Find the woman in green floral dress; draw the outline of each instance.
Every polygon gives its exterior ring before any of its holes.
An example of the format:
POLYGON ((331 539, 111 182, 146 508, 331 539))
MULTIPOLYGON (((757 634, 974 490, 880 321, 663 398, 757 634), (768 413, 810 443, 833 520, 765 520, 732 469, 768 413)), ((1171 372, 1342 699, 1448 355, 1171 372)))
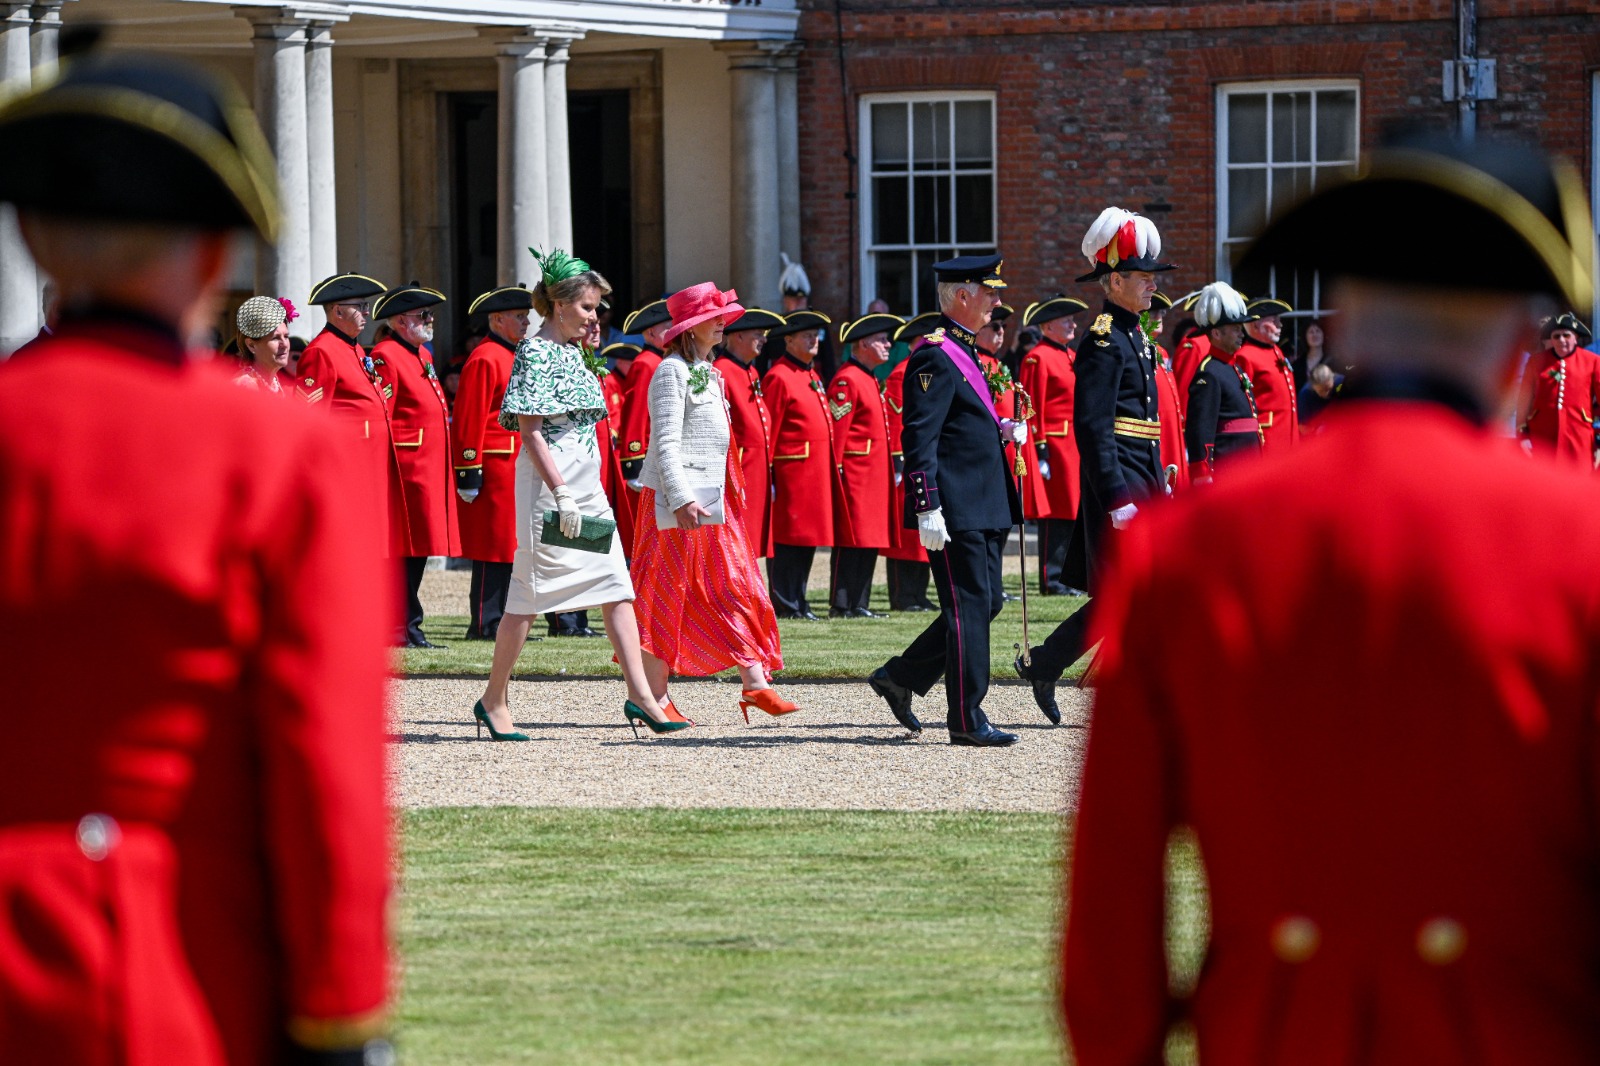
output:
POLYGON ((608 555, 542 543, 543 515, 557 511, 564 536, 577 536, 584 516, 614 517, 601 485, 596 425, 607 413, 601 386, 577 343, 596 320, 601 299, 611 288, 598 272, 558 250, 541 257, 543 276, 532 297, 544 325, 519 345, 500 412, 500 424, 522 435, 515 486, 518 543, 506 612, 498 630, 490 680, 473 714, 496 740, 528 740, 513 725, 508 704, 509 677, 536 615, 601 607, 606 630, 627 684, 626 719, 662 733, 688 726, 666 697, 654 697, 641 661, 639 633, 633 606, 635 595, 618 538, 614 538, 608 555))

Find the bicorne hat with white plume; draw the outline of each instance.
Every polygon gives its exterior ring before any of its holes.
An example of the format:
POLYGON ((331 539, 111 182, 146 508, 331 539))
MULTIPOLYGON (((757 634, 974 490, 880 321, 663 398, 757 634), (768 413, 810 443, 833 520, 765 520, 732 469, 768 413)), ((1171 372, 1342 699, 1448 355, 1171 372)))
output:
POLYGON ((790 259, 786 253, 780 252, 782 267, 779 281, 782 293, 786 296, 810 296, 811 284, 802 263, 790 259))
POLYGON ((1218 281, 1205 286, 1194 299, 1193 308, 1196 322, 1203 330, 1228 325, 1240 325, 1257 320, 1260 316, 1249 312, 1244 297, 1225 282, 1218 281))
POLYGON ((1093 267, 1090 272, 1076 279, 1079 283, 1091 281, 1110 273, 1139 271, 1154 272, 1176 269, 1172 264, 1159 262, 1162 245, 1159 231, 1150 219, 1117 207, 1107 207, 1089 228, 1082 242, 1082 251, 1093 267))

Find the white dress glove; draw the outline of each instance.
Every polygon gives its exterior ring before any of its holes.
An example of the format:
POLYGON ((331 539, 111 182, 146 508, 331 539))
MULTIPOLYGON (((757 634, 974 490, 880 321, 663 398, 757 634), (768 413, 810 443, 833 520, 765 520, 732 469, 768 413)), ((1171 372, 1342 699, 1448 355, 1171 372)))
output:
POLYGON ((564 484, 553 489, 559 515, 559 523, 562 534, 570 539, 580 536, 582 525, 582 515, 575 501, 569 486, 564 484))
POLYGON ((1029 437, 1026 422, 1008 419, 1001 419, 1000 426, 1002 435, 1017 445, 1025 444, 1029 437))
POLYGON ((1040 473, 1043 479, 1048 481, 1051 477, 1051 467, 1048 459, 1041 459, 1038 464, 1040 473))
POLYGON ((949 538, 942 514, 942 508, 936 508, 930 511, 919 513, 917 517, 920 540, 925 549, 931 551, 944 550, 949 538))
POLYGON ((1138 513, 1136 505, 1130 503, 1112 510, 1108 513, 1114 529, 1119 530, 1126 529, 1128 525, 1138 513))
POLYGON ((478 496, 480 490, 473 489, 469 490, 458 489, 457 494, 464 503, 472 503, 478 496))

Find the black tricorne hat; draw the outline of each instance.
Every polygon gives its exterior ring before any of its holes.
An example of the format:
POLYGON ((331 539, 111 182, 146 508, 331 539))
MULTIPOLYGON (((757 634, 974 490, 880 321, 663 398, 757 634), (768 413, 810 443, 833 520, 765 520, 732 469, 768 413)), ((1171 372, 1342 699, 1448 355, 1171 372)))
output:
POLYGON ((1548 320, 1543 326, 1541 333, 1541 339, 1548 339, 1556 330, 1570 330, 1576 335, 1581 345, 1586 345, 1593 339, 1590 331, 1582 321, 1572 312, 1565 312, 1548 320))
POLYGON ((990 316, 990 323, 1004 322, 1015 313, 1015 309, 1009 305, 1002 303, 992 309, 990 316))
POLYGON ((1173 300, 1162 292, 1158 291, 1152 294, 1150 310, 1153 313, 1161 313, 1170 310, 1173 305, 1173 300))
POLYGON ((413 281, 407 285, 390 289, 375 301, 372 316, 374 320, 382 320, 446 302, 446 298, 442 292, 421 286, 419 282, 413 281))
POLYGON ((731 333, 760 329, 767 330, 783 324, 784 320, 782 315, 759 308, 750 307, 745 309, 744 313, 724 327, 724 336, 731 333))
POLYGON ((1482 137, 1469 144, 1442 135, 1413 138, 1375 150, 1364 161, 1358 177, 1322 189, 1276 218, 1246 252, 1237 269, 1241 272, 1264 272, 1266 267, 1318 269, 1326 279, 1344 276, 1437 288, 1546 294, 1584 314, 1593 306, 1594 288, 1590 259, 1594 230, 1581 179, 1571 165, 1527 143, 1482 137))
POLYGON ((92 55, 67 62, 60 80, 0 106, 0 141, 12 163, 0 169, 0 201, 58 216, 133 222, 164 223, 213 231, 250 227, 269 242, 277 239, 280 209, 274 158, 247 102, 229 83, 181 61, 126 54, 107 56, 92 55))
POLYGON ((627 334, 640 334, 646 329, 673 321, 671 315, 667 309, 665 299, 660 299, 647 304, 629 314, 623 322, 623 332, 627 334))
POLYGON ((313 288, 308 302, 313 305, 327 305, 344 301, 374 298, 384 294, 387 288, 380 282, 370 277, 352 272, 346 272, 329 277, 317 283, 313 288))
POLYGON ((514 286, 499 288, 480 295, 474 299, 468 309, 468 315, 520 310, 531 310, 533 306, 533 293, 519 282, 514 286))
POLYGON ((938 283, 980 283, 989 288, 1000 289, 1007 287, 1000 275, 1003 265, 1003 257, 996 255, 964 255, 931 265, 938 283))
POLYGON ((1024 326, 1036 326, 1087 310, 1087 305, 1084 301, 1058 294, 1048 299, 1030 305, 1024 310, 1022 322, 1024 326))
POLYGON ((847 344, 879 334, 895 334, 898 329, 906 324, 899 316, 887 313, 870 313, 855 321, 842 324, 840 332, 840 343, 847 344))
POLYGON ((1269 297, 1263 297, 1248 301, 1247 305, 1249 312, 1259 318, 1285 315, 1293 312, 1293 307, 1288 303, 1280 299, 1269 297))
POLYGON ((618 341, 605 346, 599 353, 602 358, 609 359, 625 359, 630 360, 638 356, 642 350, 640 346, 632 343, 618 341))
POLYGON ((768 339, 783 337, 813 329, 821 329, 831 324, 831 319, 821 312, 807 309, 797 311, 785 317, 781 325, 769 329, 768 339))
POLYGON ((910 319, 894 333, 893 338, 895 342, 909 342, 927 334, 932 331, 941 317, 941 313, 936 311, 928 311, 920 314, 910 319))

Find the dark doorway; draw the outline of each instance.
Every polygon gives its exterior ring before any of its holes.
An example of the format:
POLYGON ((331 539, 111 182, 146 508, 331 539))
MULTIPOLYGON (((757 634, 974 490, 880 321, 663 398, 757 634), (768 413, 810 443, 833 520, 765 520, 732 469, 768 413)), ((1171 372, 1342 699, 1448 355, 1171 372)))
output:
POLYGON ((614 286, 612 324, 619 329, 626 314, 648 297, 635 293, 632 169, 629 90, 569 91, 569 145, 572 175, 573 253, 589 262, 614 286))
MULTIPOLYGON (((453 191, 450 216, 452 278, 448 301, 438 323, 435 348, 446 360, 464 357, 470 351, 466 310, 474 299, 497 285, 498 201, 498 96, 491 92, 465 92, 446 94, 449 125, 450 174, 447 187, 453 191)), ((535 278, 518 279, 531 285, 535 278)))

